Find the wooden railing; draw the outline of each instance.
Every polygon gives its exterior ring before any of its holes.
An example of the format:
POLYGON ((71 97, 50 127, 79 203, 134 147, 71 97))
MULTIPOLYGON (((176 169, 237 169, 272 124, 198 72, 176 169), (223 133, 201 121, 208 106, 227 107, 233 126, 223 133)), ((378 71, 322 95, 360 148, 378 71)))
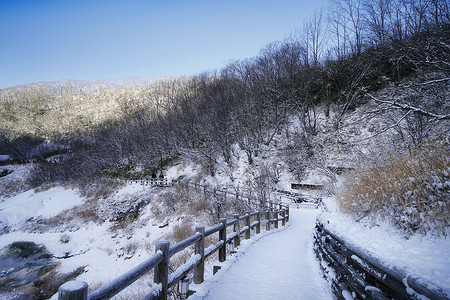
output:
POLYGON ((326 223, 318 219, 316 223, 316 227, 314 239, 314 249, 318 258, 322 262, 321 266, 324 273, 330 272, 327 268, 333 269, 335 274, 331 280, 332 290, 338 299, 347 299, 344 294, 347 292, 352 294, 355 299, 422 299, 424 295, 429 299, 448 299, 442 289, 434 284, 423 278, 411 275, 397 267, 384 265, 381 259, 376 257, 368 252, 348 242, 341 236, 329 228, 326 223))
POLYGON ((228 197, 232 197, 236 199, 241 203, 244 203, 250 207, 256 208, 263 207, 267 205, 271 205, 273 206, 275 202, 274 202, 269 199, 260 199, 252 194, 251 190, 241 189, 232 190, 228 189, 213 188, 209 186, 200 184, 192 181, 188 181, 184 183, 188 187, 194 189, 198 192, 202 192, 206 194, 213 194, 227 198, 228 197))
POLYGON ((141 185, 148 186, 158 186, 163 187, 170 186, 174 183, 173 182, 171 179, 165 178, 144 178, 138 177, 140 178, 125 178, 120 180, 126 180, 124 181, 131 182, 140 183, 141 185))
POLYGON ((87 294, 88 287, 87 283, 74 281, 66 283, 59 288, 59 300, 76 299, 87 299, 94 300, 111 298, 143 276, 154 270, 154 285, 143 299, 167 299, 169 288, 176 284, 190 272, 193 271, 193 280, 195 284, 201 284, 204 280, 205 259, 218 252, 218 262, 225 262, 227 255, 227 244, 232 243, 234 247, 239 247, 242 238, 250 240, 252 229, 255 234, 260 234, 262 225, 265 225, 265 230, 270 231, 272 226, 277 229, 280 222, 283 227, 289 220, 289 206, 271 203, 270 207, 264 211, 256 211, 242 216, 235 214, 232 219, 222 218, 218 224, 210 228, 196 227, 196 233, 190 237, 170 247, 169 241, 161 240, 156 243, 154 255, 136 267, 90 294, 87 294), (176 254, 194 244, 194 254, 184 264, 177 268, 175 272, 169 274, 170 258, 176 254), (218 242, 205 249, 205 238, 218 233, 218 242), (226 230, 232 227, 229 234, 226 230), (277 210, 274 206, 278 206, 277 210))

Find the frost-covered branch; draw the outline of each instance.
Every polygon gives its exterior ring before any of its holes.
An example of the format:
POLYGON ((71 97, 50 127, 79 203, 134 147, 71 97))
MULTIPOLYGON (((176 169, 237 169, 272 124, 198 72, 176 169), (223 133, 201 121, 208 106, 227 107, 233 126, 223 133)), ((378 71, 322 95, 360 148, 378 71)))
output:
POLYGON ((362 141, 370 139, 374 137, 382 134, 393 128, 394 128, 400 125, 401 121, 403 121, 411 112, 412 111, 408 111, 394 124, 386 128, 381 131, 374 134, 368 137, 363 138, 353 143, 358 143, 362 141))
POLYGON ((430 117, 435 120, 439 120, 450 119, 450 114, 446 114, 444 115, 440 114, 436 114, 408 104, 396 103, 398 102, 392 101, 382 100, 375 97, 369 93, 366 94, 370 97, 375 101, 379 103, 390 105, 392 107, 398 108, 403 110, 412 111, 420 114, 426 116, 430 117))
POLYGON ((450 77, 446 77, 448 78, 436 79, 438 80, 433 80, 423 83, 423 85, 433 84, 446 81, 450 80, 450 77))

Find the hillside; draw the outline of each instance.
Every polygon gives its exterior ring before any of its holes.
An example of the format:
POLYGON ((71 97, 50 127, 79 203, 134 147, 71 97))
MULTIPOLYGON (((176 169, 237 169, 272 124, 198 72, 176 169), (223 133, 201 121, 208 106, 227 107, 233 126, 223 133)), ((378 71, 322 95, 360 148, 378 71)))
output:
MULTIPOLYGON (((310 194, 324 198, 323 208, 338 225, 355 226, 356 233, 374 227, 393 235, 396 242, 427 240, 428 250, 440 243, 445 246, 449 232, 450 152, 450 70, 449 23, 441 20, 400 36, 393 33, 387 40, 374 38, 364 45, 321 61, 312 59, 310 50, 300 38, 268 44, 255 58, 232 62, 221 70, 187 78, 173 78, 150 82, 96 83, 73 82, 43 83, 0 90, 0 156, 13 158, 0 166, 0 246, 5 247, 23 239, 44 244, 57 262, 50 275, 54 286, 71 277, 89 281, 92 286, 108 281, 154 252, 153 243, 162 237, 178 241, 191 234, 194 224, 211 225, 226 215, 251 209, 248 204, 202 193, 177 184, 167 188, 152 188, 125 182, 129 178, 160 176, 179 182, 197 182, 214 190, 226 188, 235 192, 244 191, 259 199, 280 199, 279 191, 310 194), (292 183, 320 184, 324 188, 317 192, 292 190, 292 183), (32 212, 23 211, 22 207, 33 208, 32 212), (336 170, 350 171, 344 175, 336 170)), ((53 293, 56 287, 27 285, 34 293, 53 293)), ((425 275, 432 278, 434 270, 428 270, 425 275)), ((411 267, 416 273, 421 264, 411 267)), ((366 32, 368 40, 373 32, 366 32)), ((440 277, 440 283, 449 283, 440 277)))
MULTIPOLYGON (((56 286, 71 277, 86 281, 93 289, 105 283, 133 267, 153 253, 155 241, 162 238, 179 241, 191 234, 195 225, 210 225, 217 221, 218 215, 224 216, 245 207, 235 207, 235 202, 209 196, 176 186, 165 188, 152 188, 130 183, 126 184, 104 179, 93 184, 84 183, 77 188, 70 185, 44 188, 21 193, 20 182, 26 183, 30 166, 4 166, 14 172, 0 179, 0 186, 15 186, 17 190, 9 189, 9 195, 2 195, 0 206, 0 219, 2 230, 0 237, 0 248, 6 247, 15 241, 24 240, 44 244, 60 265, 50 279, 56 286), (35 214, 24 215, 15 210, 12 203, 19 207, 34 207, 35 214)), ((274 136, 273 145, 262 148, 250 165, 245 151, 235 146, 231 166, 223 161, 218 161, 212 176, 208 168, 194 158, 179 160, 172 166, 164 169, 165 178, 185 180, 190 179, 213 187, 251 189, 256 197, 266 196, 272 199, 280 199, 278 195, 273 193, 271 189, 280 189, 296 193, 313 194, 323 197, 328 213, 321 215, 342 232, 351 225, 355 239, 363 241, 365 246, 383 254, 392 247, 387 245, 386 235, 396 243, 395 249, 407 249, 411 253, 421 253, 425 256, 432 251, 436 256, 430 257, 428 268, 414 260, 403 251, 389 252, 388 258, 416 274, 420 269, 420 275, 441 285, 447 284, 445 273, 447 262, 440 260, 439 268, 436 264, 438 257, 447 257, 447 239, 440 240, 432 235, 416 235, 406 240, 403 233, 389 224, 368 219, 360 220, 356 223, 341 213, 333 195, 334 191, 341 186, 344 176, 331 173, 326 165, 355 166, 357 161, 370 159, 375 149, 393 147, 387 143, 392 141, 396 130, 374 136, 369 129, 378 130, 382 123, 376 118, 357 126, 354 121, 363 118, 367 111, 373 110, 374 102, 368 102, 352 112, 348 112, 342 123, 340 141, 332 139, 325 129, 314 138, 329 154, 319 158, 305 168, 302 182, 324 184, 326 188, 318 192, 291 190, 290 183, 298 182, 289 165, 281 160, 286 150, 287 137, 295 134, 302 125, 297 119, 291 119, 288 135, 285 131, 274 136), (378 239, 382 239, 384 247, 378 247, 380 243, 378 239)), ((134 297, 141 292, 139 288, 131 288, 123 297, 134 297)), ((41 291, 48 293, 55 292, 54 286, 40 286, 41 291)), ((326 124, 325 107, 319 115, 322 124, 326 124)))

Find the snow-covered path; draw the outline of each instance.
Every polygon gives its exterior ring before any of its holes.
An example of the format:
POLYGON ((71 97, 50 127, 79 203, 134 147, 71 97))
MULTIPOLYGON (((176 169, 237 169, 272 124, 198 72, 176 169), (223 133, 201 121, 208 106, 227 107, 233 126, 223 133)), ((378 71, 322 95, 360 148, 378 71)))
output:
POLYGON ((267 236, 249 246, 244 253, 216 283, 212 285, 206 299, 244 299, 248 300, 255 299, 332 299, 325 280, 321 276, 318 263, 315 259, 312 236, 314 228, 315 218, 319 210, 303 209, 291 209, 290 226, 285 230, 267 236))

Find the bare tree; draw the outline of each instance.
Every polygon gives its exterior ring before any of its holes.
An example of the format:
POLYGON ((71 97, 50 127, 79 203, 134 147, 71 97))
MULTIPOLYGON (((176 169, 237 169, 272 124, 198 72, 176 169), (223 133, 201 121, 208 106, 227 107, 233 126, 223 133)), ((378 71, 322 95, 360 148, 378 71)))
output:
POLYGON ((303 37, 302 42, 307 53, 305 62, 308 67, 310 65, 314 68, 318 66, 325 48, 325 41, 327 30, 326 25, 324 22, 323 14, 323 10, 321 9, 315 11, 313 15, 309 20, 305 21, 303 28, 303 37))
POLYGON ((389 19, 389 15, 392 10, 392 4, 393 0, 378 0, 374 1, 370 0, 366 0, 364 3, 365 18, 366 20, 365 24, 368 32, 369 38, 373 44, 383 46, 388 41, 390 28, 389 19))
POLYGON ((333 0, 332 5, 332 12, 334 27, 334 33, 338 35, 337 39, 342 41, 342 46, 344 49, 343 55, 347 55, 346 48, 348 42, 352 55, 360 54, 363 48, 363 31, 362 0, 333 0))

